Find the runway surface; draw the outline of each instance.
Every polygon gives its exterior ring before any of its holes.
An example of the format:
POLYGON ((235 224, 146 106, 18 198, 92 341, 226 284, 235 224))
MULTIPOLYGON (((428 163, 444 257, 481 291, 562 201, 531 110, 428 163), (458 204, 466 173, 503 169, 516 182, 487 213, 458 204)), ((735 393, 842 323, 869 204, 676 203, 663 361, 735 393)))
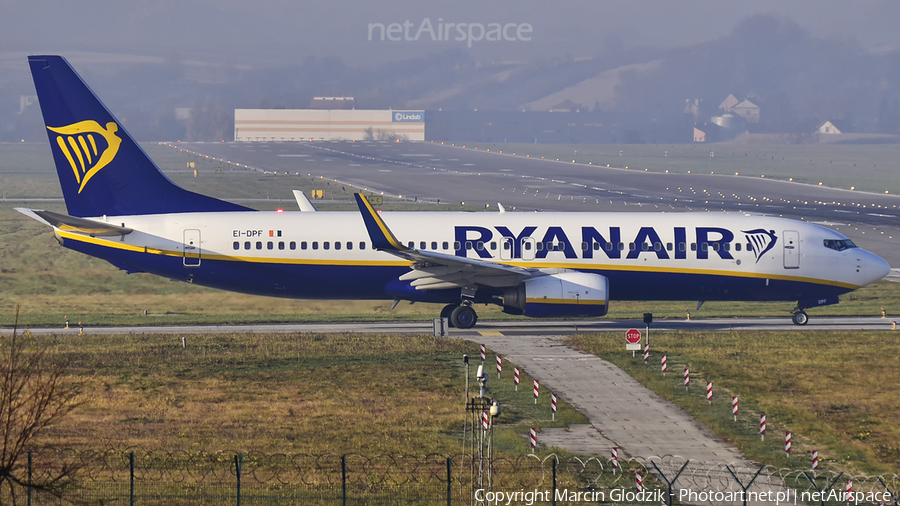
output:
MULTIPOLYGON (((410 322, 299 323, 196 325, 128 326, 113 326, 87 327, 85 331, 94 334, 114 335, 129 334, 193 334, 216 333, 324 333, 328 332, 361 333, 396 333, 431 334, 433 330, 432 322, 410 322)), ((728 318, 677 320, 655 320, 651 327, 651 332, 674 331, 720 331, 743 330, 772 331, 851 331, 855 330, 894 331, 891 318, 869 317, 811 317, 807 325, 801 326, 792 324, 790 318, 786 316, 782 318, 728 318)), ((630 328, 645 329, 641 320, 603 320, 562 320, 480 321, 474 329, 448 329, 448 336, 472 339, 488 335, 546 336, 565 336, 580 333, 607 332, 623 333, 630 328)), ((72 324, 69 329, 48 327, 27 328, 34 335, 77 335, 81 329, 72 324)), ((12 328, 1 328, 0 334, 11 334, 12 328)))
MULTIPOLYGON (((307 175, 364 189, 426 202, 464 202, 495 207, 499 201, 508 209, 519 210, 666 212, 738 212, 781 216, 820 224, 839 231, 864 248, 876 253, 893 265, 900 266, 900 250, 894 237, 900 238, 900 197, 815 186, 769 179, 728 175, 655 173, 593 165, 552 161, 427 142, 335 142, 179 143, 178 148, 250 166, 258 170, 307 175)), ((283 198, 292 199, 288 187, 283 198)))

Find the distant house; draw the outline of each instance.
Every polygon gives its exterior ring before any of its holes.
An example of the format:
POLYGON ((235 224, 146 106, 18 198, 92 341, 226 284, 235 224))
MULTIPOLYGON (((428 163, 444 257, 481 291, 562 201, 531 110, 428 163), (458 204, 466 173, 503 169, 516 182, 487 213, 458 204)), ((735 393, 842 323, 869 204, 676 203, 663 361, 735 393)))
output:
POLYGON ((746 119, 750 123, 758 123, 760 119, 760 107, 748 100, 744 100, 733 107, 730 112, 736 115, 738 115, 746 119))
POLYGON ((700 99, 696 99, 692 100, 686 98, 685 103, 684 113, 693 115, 696 121, 700 113, 700 99))
POLYGON ((310 101, 308 109, 325 110, 350 110, 355 109, 355 101, 354 97, 315 97, 310 101))
POLYGON ((695 127, 693 130, 693 141, 696 142, 706 142, 706 133, 703 131, 695 127))
POLYGON ((582 110, 588 110, 579 104, 575 103, 570 100, 566 100, 553 106, 549 110, 549 112, 579 112, 582 110))
POLYGON ((730 95, 720 104, 719 109, 723 110, 724 113, 728 113, 732 111, 732 109, 741 102, 732 94, 728 94, 730 95))
POLYGON ((829 121, 827 121, 819 127, 816 131, 816 133, 823 134, 841 134, 842 132, 833 124, 829 121))

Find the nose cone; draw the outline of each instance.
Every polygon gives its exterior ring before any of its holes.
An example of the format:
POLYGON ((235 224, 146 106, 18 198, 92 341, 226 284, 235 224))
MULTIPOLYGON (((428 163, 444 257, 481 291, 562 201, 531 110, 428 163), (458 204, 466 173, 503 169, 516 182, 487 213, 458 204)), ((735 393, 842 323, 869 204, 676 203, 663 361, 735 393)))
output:
POLYGON ((862 259, 862 264, 864 267, 864 286, 880 280, 889 274, 891 270, 891 268, 887 261, 872 253, 865 250, 865 254, 862 259))

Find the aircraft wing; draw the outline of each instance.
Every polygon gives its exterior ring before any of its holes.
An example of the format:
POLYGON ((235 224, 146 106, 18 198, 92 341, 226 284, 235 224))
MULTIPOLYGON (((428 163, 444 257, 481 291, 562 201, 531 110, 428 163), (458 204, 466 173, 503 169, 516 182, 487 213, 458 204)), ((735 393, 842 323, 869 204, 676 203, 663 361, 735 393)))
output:
POLYGON ((374 248, 411 261, 411 271, 400 277, 401 281, 411 281, 410 285, 419 290, 430 290, 469 287, 479 284, 495 287, 513 286, 536 273, 532 270, 489 261, 414 249, 403 245, 394 235, 368 201, 358 192, 355 197, 374 248))
POLYGON ((123 236, 132 232, 132 229, 111 224, 88 219, 75 217, 50 211, 21 208, 16 208, 17 211, 45 224, 56 228, 60 230, 78 233, 93 237, 100 236, 123 236))

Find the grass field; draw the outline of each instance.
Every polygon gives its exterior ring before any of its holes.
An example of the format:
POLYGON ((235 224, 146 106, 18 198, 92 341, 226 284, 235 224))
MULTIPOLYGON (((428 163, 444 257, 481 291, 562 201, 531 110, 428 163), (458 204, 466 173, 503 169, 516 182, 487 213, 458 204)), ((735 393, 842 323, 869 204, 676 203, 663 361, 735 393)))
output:
POLYGON ((900 157, 900 144, 875 145, 746 145, 726 143, 705 145, 689 144, 663 145, 638 144, 626 145, 573 145, 466 143, 466 149, 490 150, 496 152, 571 162, 606 166, 623 167, 640 171, 709 174, 738 175, 752 177, 769 177, 817 185, 822 182, 824 186, 881 193, 888 191, 893 194, 900 193, 900 173, 897 169, 897 161, 900 157))
MULTIPOLYGON (((461 355, 474 356, 471 367, 473 393, 478 346, 464 341, 417 336, 337 334, 309 335, 188 335, 185 348, 177 335, 74 336, 43 338, 69 364, 72 379, 81 385, 83 404, 46 435, 57 446, 80 448, 126 447, 132 445, 176 451, 245 451, 311 453, 413 454, 457 454, 462 448, 465 371, 461 355)), ((555 421, 551 421, 548 398, 534 405, 529 387, 514 393, 510 363, 505 381, 490 378, 487 394, 500 402, 503 410, 495 437, 498 451, 519 455, 530 451, 524 435, 530 427, 558 427, 587 421, 568 405, 560 405, 555 421)), ((530 385, 530 378, 523 376, 523 384, 530 385)))
POLYGON ((811 449, 818 450, 823 463, 841 469, 871 474, 900 472, 900 398, 896 395, 900 387, 900 341, 893 332, 796 332, 790 333, 741 331, 730 332, 654 333, 651 342, 652 352, 649 364, 625 351, 620 335, 587 335, 572 337, 568 342, 575 347, 610 360, 663 397, 676 403, 740 449, 748 457, 767 464, 798 469, 809 468, 811 449), (785 431, 792 431, 794 452, 788 458, 783 450, 785 431), (767 414, 767 435, 763 443, 759 435, 759 413, 767 414), (739 396, 739 415, 736 424, 731 409, 732 396, 739 396), (713 382, 714 394, 712 405, 706 401, 706 381, 713 382), (687 394, 683 386, 683 370, 689 368, 691 386, 687 394), (668 374, 664 377, 660 370, 661 354, 667 354, 668 374))

